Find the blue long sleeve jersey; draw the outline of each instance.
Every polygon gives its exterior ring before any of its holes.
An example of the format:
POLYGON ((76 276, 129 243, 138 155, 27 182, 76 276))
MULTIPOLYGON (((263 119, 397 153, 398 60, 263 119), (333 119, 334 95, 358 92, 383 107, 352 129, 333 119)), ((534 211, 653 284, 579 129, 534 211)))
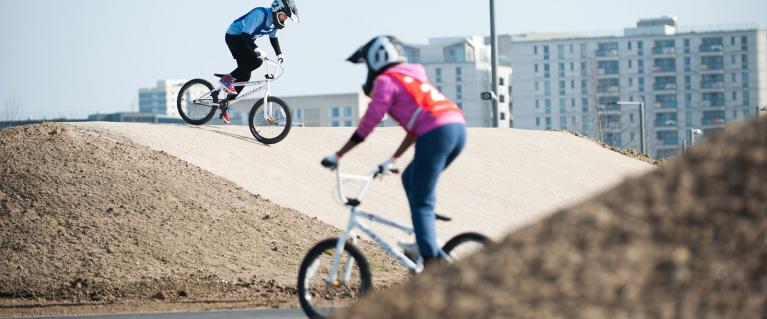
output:
POLYGON ((253 40, 268 34, 270 38, 277 38, 277 32, 278 30, 273 23, 272 12, 271 8, 257 7, 241 17, 237 19, 232 23, 227 31, 227 34, 234 35, 249 34, 253 40))

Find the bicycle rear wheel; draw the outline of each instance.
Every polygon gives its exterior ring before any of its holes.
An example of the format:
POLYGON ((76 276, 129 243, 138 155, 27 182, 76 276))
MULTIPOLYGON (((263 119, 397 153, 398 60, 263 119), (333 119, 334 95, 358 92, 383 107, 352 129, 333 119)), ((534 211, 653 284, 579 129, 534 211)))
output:
POLYGON ((452 262, 462 259, 474 253, 484 250, 485 247, 492 243, 492 240, 481 234, 472 232, 468 232, 457 235, 452 238, 444 245, 442 249, 450 258, 452 262))
POLYGON ((184 84, 179 92, 177 99, 177 107, 179 114, 187 123, 195 125, 201 125, 206 123, 212 119, 217 109, 218 101, 218 97, 213 90, 212 84, 205 80, 201 79, 194 79, 184 84))
POLYGON ((292 117, 288 104, 279 98, 270 96, 266 104, 263 98, 256 102, 250 112, 249 119, 249 125, 252 135, 260 142, 266 144, 273 144, 282 141, 288 134, 292 125, 292 117))
POLYGON ((327 318, 333 309, 350 305, 364 295, 371 287, 371 275, 367 260, 353 244, 347 242, 341 254, 338 272, 338 281, 328 284, 326 281, 332 269, 333 259, 336 253, 337 237, 323 241, 314 246, 307 254, 300 267, 298 279, 298 296, 302 308, 309 318, 327 318), (345 277, 345 273, 350 274, 347 281, 345 277))

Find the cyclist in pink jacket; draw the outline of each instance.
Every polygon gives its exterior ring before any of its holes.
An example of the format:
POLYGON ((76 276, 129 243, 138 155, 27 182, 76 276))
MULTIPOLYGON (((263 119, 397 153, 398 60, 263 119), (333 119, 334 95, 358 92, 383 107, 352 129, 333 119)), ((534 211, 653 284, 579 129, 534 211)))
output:
POLYGON ((374 38, 354 53, 348 60, 353 63, 366 63, 368 68, 367 80, 362 89, 372 100, 356 131, 351 138, 338 152, 323 159, 323 166, 335 166, 342 156, 364 140, 382 120, 387 113, 405 129, 408 133, 392 157, 381 164, 384 169, 393 167, 396 160, 415 142, 415 157, 402 174, 402 180, 409 203, 419 251, 424 260, 425 265, 446 258, 436 240, 435 217, 436 186, 440 175, 462 151, 466 140, 465 121, 462 110, 430 84, 423 66, 419 64, 407 64, 403 47, 400 41, 392 36, 379 36, 374 38))

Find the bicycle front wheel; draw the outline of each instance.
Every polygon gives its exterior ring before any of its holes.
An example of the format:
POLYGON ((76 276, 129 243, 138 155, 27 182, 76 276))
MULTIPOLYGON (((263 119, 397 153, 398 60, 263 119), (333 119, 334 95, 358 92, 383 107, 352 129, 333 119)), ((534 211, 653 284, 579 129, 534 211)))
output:
POLYGON ((273 144, 282 141, 288 134, 292 125, 292 116, 289 108, 286 102, 276 97, 270 96, 265 104, 263 98, 255 103, 250 112, 249 119, 249 125, 252 135, 260 142, 266 144, 273 144))
POLYGON ((442 249, 450 258, 452 262, 462 259, 474 253, 484 250, 488 245, 492 243, 492 240, 481 234, 472 232, 468 232, 457 235, 452 238, 444 245, 442 249))
POLYGON ((217 109, 218 102, 218 98, 213 89, 212 84, 205 80, 201 79, 194 79, 184 84, 179 92, 177 99, 177 108, 180 116, 187 122, 194 125, 201 125, 206 123, 212 119, 217 109))
POLYGON ((357 248, 349 242, 345 243, 344 251, 336 252, 337 238, 331 238, 323 241, 314 246, 307 254, 300 267, 298 279, 298 296, 302 308, 309 318, 327 318, 333 309, 350 305, 366 293, 371 287, 371 275, 367 260, 357 248), (334 282, 328 283, 327 280, 332 269, 335 253, 340 253, 340 262, 336 273, 338 279, 334 282))

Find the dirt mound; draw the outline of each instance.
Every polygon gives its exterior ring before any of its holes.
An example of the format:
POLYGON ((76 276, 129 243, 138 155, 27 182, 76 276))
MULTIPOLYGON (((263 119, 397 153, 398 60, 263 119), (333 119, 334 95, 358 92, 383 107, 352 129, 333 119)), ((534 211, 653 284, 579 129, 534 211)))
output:
MULTIPOLYGON (((293 210, 280 207, 229 182, 169 155, 140 146, 115 141, 62 124, 43 124, 0 130, 0 276, 0 304, 17 304, 24 299, 39 305, 48 302, 118 302, 128 300, 248 300, 264 306, 296 305, 295 282, 299 263, 308 249, 319 240, 338 235, 338 230, 293 210)), ((395 268, 393 263, 376 251, 367 251, 369 258, 380 264, 383 273, 395 268)))
POLYGON ((515 232, 487 251, 451 266, 436 269, 403 286, 365 300, 351 309, 339 311, 334 318, 763 318, 767 312, 767 117, 731 127, 684 155, 671 160, 646 176, 630 179, 616 188, 577 206, 557 213, 542 221, 515 232))
POLYGON ((630 158, 636 159, 656 166, 661 164, 663 160, 658 160, 648 155, 634 149, 628 148, 622 148, 616 147, 606 143, 601 142, 597 140, 586 135, 583 135, 577 132, 568 130, 560 129, 552 129, 551 131, 565 132, 588 140, 593 142, 605 148, 610 150, 621 154, 626 156, 630 158))

